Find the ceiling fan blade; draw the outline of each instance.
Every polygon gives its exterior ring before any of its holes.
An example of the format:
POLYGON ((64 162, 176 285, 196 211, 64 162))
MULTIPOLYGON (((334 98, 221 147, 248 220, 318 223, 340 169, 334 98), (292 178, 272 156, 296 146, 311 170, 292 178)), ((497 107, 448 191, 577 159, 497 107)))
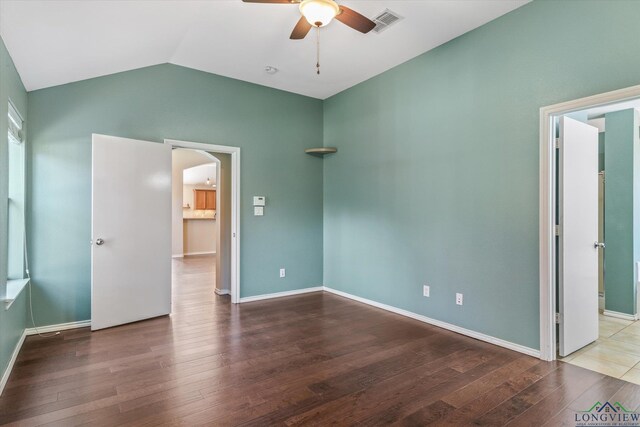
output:
POLYGON ((345 6, 340 5, 340 12, 335 18, 344 24, 356 30, 366 34, 373 29, 376 25, 374 22, 357 12, 345 6))
POLYGON ((296 4, 300 2, 300 0, 242 0, 243 2, 250 3, 277 4, 296 4))
POLYGON ((304 39, 312 27, 308 22, 304 16, 302 16, 294 28, 290 36, 290 39, 297 40, 304 39))

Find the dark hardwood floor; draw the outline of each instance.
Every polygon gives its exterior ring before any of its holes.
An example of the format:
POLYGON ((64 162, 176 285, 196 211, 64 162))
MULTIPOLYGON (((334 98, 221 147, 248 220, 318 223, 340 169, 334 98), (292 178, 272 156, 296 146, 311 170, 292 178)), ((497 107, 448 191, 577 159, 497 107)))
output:
POLYGON ((216 296, 213 292, 213 257, 200 257, 174 261, 174 310, 173 315, 92 333, 87 328, 66 331, 54 338, 28 337, 0 402, 0 420, 3 424, 71 426, 76 425, 114 426, 129 425, 354 425, 488 425, 539 426, 575 425, 574 412, 589 409, 595 402, 620 401, 628 410, 640 407, 640 386, 560 362, 549 363, 329 294, 317 293, 232 306, 228 297, 216 296))

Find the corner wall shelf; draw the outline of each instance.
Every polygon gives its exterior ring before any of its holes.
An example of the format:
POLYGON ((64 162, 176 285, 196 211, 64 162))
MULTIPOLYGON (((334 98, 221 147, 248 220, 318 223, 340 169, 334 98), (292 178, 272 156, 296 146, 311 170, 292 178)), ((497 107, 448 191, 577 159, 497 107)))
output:
POLYGON ((305 153, 320 157, 321 157, 328 154, 332 154, 337 152, 337 148, 333 147, 320 147, 318 148, 313 148, 305 149, 305 153))

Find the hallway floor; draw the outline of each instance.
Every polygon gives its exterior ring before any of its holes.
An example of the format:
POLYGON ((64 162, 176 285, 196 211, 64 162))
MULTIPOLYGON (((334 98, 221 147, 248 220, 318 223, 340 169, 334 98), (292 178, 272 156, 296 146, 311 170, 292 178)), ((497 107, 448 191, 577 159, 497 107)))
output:
POLYGON ((53 338, 27 337, 0 402, 0 424, 65 426, 132 426, 219 425, 223 426, 314 425, 485 425, 542 426, 573 425, 576 413, 590 409, 596 402, 619 402, 632 411, 640 408, 640 386, 563 362, 547 362, 337 296, 321 292, 235 305, 213 293, 213 259, 201 257, 174 261, 174 314, 95 332, 87 328, 65 331, 53 338))
POLYGON ((217 311, 230 308, 224 304, 230 304, 230 295, 220 296, 212 292, 215 288, 215 263, 216 259, 215 255, 198 255, 196 256, 189 256, 182 258, 173 258, 172 263, 172 317, 179 316, 191 315, 194 308, 206 308, 217 311))
POLYGON ((594 343, 562 359, 562 361, 634 383, 640 385, 640 321, 631 321, 610 317, 599 314, 599 339, 594 343))

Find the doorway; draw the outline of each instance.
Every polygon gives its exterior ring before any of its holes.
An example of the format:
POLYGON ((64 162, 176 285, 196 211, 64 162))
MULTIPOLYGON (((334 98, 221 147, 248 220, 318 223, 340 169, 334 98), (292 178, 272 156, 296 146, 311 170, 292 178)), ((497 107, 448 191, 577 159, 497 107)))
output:
POLYGON ((193 299, 208 301, 218 295, 226 295, 230 293, 228 280, 220 274, 229 270, 228 264, 223 265, 219 262, 221 258, 228 262, 228 245, 220 247, 221 240, 228 242, 228 199, 227 195, 229 190, 226 184, 221 188, 220 171, 221 162, 219 158, 207 152, 190 149, 178 148, 172 150, 172 293, 172 313, 179 311, 193 299))
POLYGON ((541 123, 540 240, 541 358, 545 360, 560 360, 633 382, 640 382, 640 326, 637 322, 637 266, 640 259, 640 229, 640 210, 633 205, 640 205, 637 186, 640 181, 640 86, 581 99, 541 109, 541 123))
MULTIPOLYGON (((217 209, 207 209, 206 202, 206 193, 202 198, 206 209, 195 209, 187 208, 191 213, 196 212, 196 216, 214 215, 217 232, 215 247, 215 269, 216 281, 215 292, 219 295, 230 294, 232 304, 240 301, 239 256, 240 251, 239 238, 239 229, 240 219, 239 215, 240 185, 239 179, 240 175, 240 149, 236 147, 223 146, 192 142, 166 139, 165 144, 169 145, 174 149, 186 150, 199 153, 216 165, 216 172, 215 185, 210 177, 209 188, 201 189, 212 191, 216 185, 214 205, 217 209), (229 191, 219 191, 222 186, 229 191)), ((182 204, 174 215, 182 216, 184 208, 182 204)), ((193 205, 199 202, 195 199, 201 196, 194 194, 193 205)), ((176 235, 175 226, 171 234, 176 235)), ((198 190, 192 187, 192 191, 198 190)))

